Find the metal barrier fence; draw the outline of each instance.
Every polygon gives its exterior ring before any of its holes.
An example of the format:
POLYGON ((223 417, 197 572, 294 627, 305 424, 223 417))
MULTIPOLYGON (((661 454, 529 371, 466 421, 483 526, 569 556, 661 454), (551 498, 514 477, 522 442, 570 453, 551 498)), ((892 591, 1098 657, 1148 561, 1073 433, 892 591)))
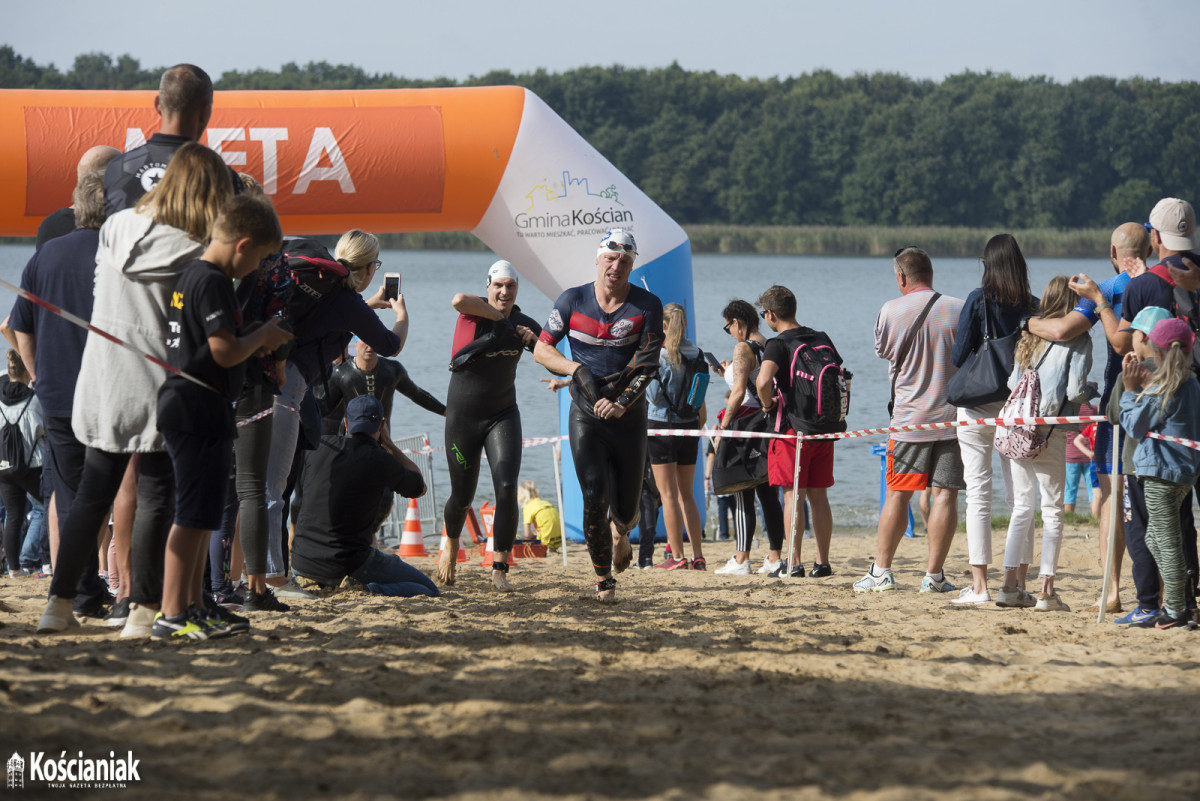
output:
MULTIPOLYGON (((440 529, 436 526, 440 513, 433 470, 433 455, 427 433, 422 433, 395 440, 395 444, 418 466, 427 488, 426 494, 417 500, 418 508, 423 530, 427 536, 431 532, 440 533, 440 529)), ((382 549, 395 549, 399 544, 407 512, 408 500, 400 496, 396 496, 391 513, 380 529, 378 537, 382 549)))

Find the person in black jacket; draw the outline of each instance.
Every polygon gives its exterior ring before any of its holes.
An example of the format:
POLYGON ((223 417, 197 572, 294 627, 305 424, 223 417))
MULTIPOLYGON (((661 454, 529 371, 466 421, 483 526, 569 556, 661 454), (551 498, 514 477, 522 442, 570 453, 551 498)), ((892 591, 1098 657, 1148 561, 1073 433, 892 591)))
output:
POLYGON ((390 490, 411 498, 421 497, 427 488, 417 467, 401 453, 381 442, 380 433, 385 420, 381 402, 371 394, 352 398, 346 410, 347 437, 323 436, 321 447, 309 456, 302 479, 305 502, 298 518, 291 562, 296 573, 325 585, 338 585, 346 575, 365 585, 371 593, 396 597, 439 596, 439 589, 424 573, 392 554, 384 554, 372 546, 376 512, 384 493, 390 490))

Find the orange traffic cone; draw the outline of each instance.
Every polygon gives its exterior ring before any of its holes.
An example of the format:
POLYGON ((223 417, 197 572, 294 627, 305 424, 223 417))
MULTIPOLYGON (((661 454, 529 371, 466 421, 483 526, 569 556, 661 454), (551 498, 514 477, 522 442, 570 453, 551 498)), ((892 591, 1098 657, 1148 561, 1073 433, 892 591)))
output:
POLYGON ((422 531, 417 501, 414 497, 409 503, 403 528, 401 539, 397 553, 402 557, 425 557, 429 555, 424 548, 422 531))
MULTIPOLYGON (((441 557, 441 553, 447 549, 449 539, 446 533, 445 526, 443 526, 443 530, 440 542, 439 561, 441 557)), ((460 546, 457 553, 456 563, 468 562, 469 560, 460 541, 460 546)))
MULTIPOLYGON (((482 560, 479 566, 487 568, 493 566, 494 554, 494 546, 493 525, 495 513, 495 507, 485 500, 480 510, 480 519, 487 538, 482 560)), ((515 552, 510 551, 507 563, 510 567, 516 565, 515 552)))

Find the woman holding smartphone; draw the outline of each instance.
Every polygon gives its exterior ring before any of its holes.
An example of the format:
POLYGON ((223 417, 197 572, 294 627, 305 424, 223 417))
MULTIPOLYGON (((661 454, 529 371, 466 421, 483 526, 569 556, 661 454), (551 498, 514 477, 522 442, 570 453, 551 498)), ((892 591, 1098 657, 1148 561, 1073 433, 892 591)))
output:
POLYGON ((516 306, 519 276, 511 263, 500 259, 487 272, 486 298, 464 292, 454 295, 452 306, 459 314, 452 344, 451 378, 447 393, 445 443, 452 491, 444 509, 445 529, 449 542, 438 564, 438 579, 448 586, 454 583, 459 538, 478 483, 481 455, 486 449, 496 500, 492 581, 495 591, 510 592, 514 589, 507 580, 509 554, 516 536, 520 512, 517 496, 521 458, 522 428, 515 390, 515 372, 523 349, 532 352, 542 328, 516 306))

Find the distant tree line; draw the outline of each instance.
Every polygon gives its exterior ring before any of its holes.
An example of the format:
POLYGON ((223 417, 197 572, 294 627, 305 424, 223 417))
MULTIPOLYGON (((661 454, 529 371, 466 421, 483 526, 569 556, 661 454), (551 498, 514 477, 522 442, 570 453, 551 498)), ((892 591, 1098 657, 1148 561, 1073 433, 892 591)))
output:
MULTIPOLYGON (((765 80, 685 70, 674 64, 665 68, 584 67, 560 73, 495 71, 463 81, 406 79, 389 74, 369 74, 356 67, 318 62, 271 71, 225 72, 216 83, 218 90, 372 89, 447 86, 520 85, 537 94, 664 209, 682 223, 809 226, 954 226, 978 228, 1109 228, 1119 221, 1144 220, 1156 199, 1170 195, 1200 201, 1200 83, 1093 77, 1061 84, 1042 77, 1020 79, 1004 74, 966 72, 937 82, 888 73, 842 77, 827 71, 765 80)), ((79 55, 69 71, 38 65, 6 46, 0 47, 0 88, 155 89, 162 68, 143 69, 132 56, 79 55)))

